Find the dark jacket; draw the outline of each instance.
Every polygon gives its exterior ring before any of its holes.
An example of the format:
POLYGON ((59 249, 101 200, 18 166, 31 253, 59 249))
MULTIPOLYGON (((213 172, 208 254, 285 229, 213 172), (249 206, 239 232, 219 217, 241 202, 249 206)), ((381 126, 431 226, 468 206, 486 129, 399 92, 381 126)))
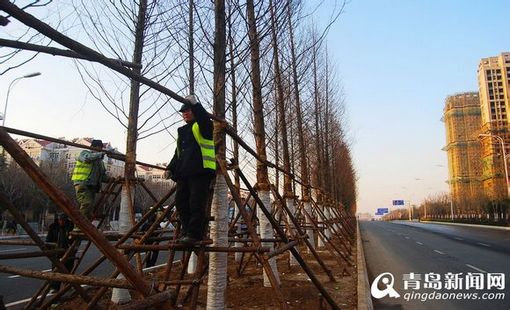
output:
POLYGON ((48 233, 46 237, 46 242, 56 243, 58 248, 62 248, 67 249, 69 246, 69 232, 73 230, 74 226, 73 223, 66 219, 64 225, 60 225, 57 219, 56 221, 49 226, 48 233))
POLYGON ((177 181, 190 177, 202 175, 214 175, 215 172, 211 169, 203 168, 203 162, 200 147, 193 136, 192 129, 193 124, 197 122, 199 126, 200 132, 204 138, 211 140, 213 139, 213 123, 210 119, 207 112, 199 102, 195 105, 191 106, 195 121, 178 128, 177 148, 171 161, 167 168, 169 171, 169 176, 172 180, 177 181))

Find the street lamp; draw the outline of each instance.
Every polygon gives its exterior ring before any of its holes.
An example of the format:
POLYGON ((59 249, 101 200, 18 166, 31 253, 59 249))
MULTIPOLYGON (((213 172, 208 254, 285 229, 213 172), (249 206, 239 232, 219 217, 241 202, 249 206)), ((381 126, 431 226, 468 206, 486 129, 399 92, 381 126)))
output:
POLYGON ((507 197, 510 198, 510 183, 508 175, 507 158, 504 141, 500 136, 491 134, 479 134, 478 136, 479 138, 488 137, 496 139, 500 142, 502 150, 503 156, 504 168, 505 172, 505 176, 507 187, 507 197))
POLYGON ((8 104, 9 96, 11 89, 15 84, 14 83, 22 79, 35 77, 41 75, 41 73, 39 72, 35 72, 13 79, 9 85, 6 98, 3 116, 2 117, 2 126, 6 125, 5 124, 7 108, 8 104))

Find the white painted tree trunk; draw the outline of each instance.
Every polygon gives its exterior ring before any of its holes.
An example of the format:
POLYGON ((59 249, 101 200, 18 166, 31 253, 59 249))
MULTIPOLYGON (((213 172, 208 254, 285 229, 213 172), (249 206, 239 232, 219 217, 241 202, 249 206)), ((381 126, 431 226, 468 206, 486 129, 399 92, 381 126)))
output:
MULTIPOLYGON (((257 215, 259 220, 260 232, 260 236, 262 239, 269 238, 274 238, 273 230, 271 224, 259 207, 257 210, 257 215)), ((259 191, 258 193, 259 197, 263 204, 270 213, 272 211, 270 195, 270 191, 259 191)), ((276 278, 278 284, 280 283, 275 256, 274 258, 269 259, 269 263, 274 274, 276 278)), ((264 271, 264 287, 272 287, 268 277, 264 271)), ((273 249, 273 243, 269 242, 263 242, 262 245, 264 247, 269 247, 271 252, 273 249)))
MULTIPOLYGON (((315 243, 314 230, 311 228, 313 224, 312 225, 312 220, 308 217, 306 217, 306 224, 308 228, 307 228, 306 232, 308 236, 308 240, 314 249, 315 249, 315 243)), ((304 202, 304 207, 306 212, 311 216, 312 216, 312 212, 311 203, 309 202, 304 202)), ((309 248, 308 252, 311 253, 311 251, 309 248)))
MULTIPOLYGON (((237 252, 234 255, 236 263, 241 261, 242 254, 241 252, 237 252)), ((236 226, 236 232, 239 233, 241 232, 241 226, 240 222, 242 219, 242 217, 240 217, 236 226)), ((238 208, 234 202, 234 212, 233 216, 235 220, 236 216, 240 213, 238 208)), ((243 245, 243 243, 239 242, 235 242, 235 247, 242 247, 243 245)))
POLYGON ((192 251, 188 264, 187 272, 190 274, 196 273, 195 272, 197 267, 197 258, 198 258, 194 251, 193 253, 192 251))
MULTIPOLYGON (((285 199, 287 207, 290 212, 292 216, 295 216, 295 208, 294 199, 287 198, 285 199)), ((291 266, 296 265, 298 265, 298 263, 293 254, 289 252, 289 263, 291 266)), ((296 229, 295 231, 294 225, 291 220, 289 216, 287 216, 287 218, 290 228, 291 226, 292 234, 295 235, 296 233, 296 229)), ((296 250, 298 250, 297 246, 296 248, 295 246, 296 250)))
MULTIPOLYGON (((324 209, 325 221, 327 221, 331 220, 331 215, 329 207, 325 207, 324 209)), ((326 224, 325 234, 328 239, 332 238, 331 237, 331 230, 329 228, 330 226, 326 224)))
MULTIPOLYGON (((211 209, 211 214, 215 220, 211 222, 210 235, 213 241, 213 246, 228 247, 228 203, 227 190, 228 190, 224 176, 220 174, 217 174, 211 209)), ((225 300, 227 281, 227 253, 215 252, 210 252, 209 257, 209 270, 207 296, 207 310, 225 309, 225 300)))
MULTIPOLYGON (((319 224, 320 228, 324 228, 326 226, 323 223, 325 219, 322 217, 320 213, 317 213, 317 218, 320 223, 321 221, 321 224, 319 224)), ((318 240, 317 245, 319 248, 324 247, 324 243, 323 239, 319 237, 318 240)), ((317 208, 322 211, 322 215, 324 210, 324 209, 322 205, 321 204, 317 204, 317 208)))
MULTIPOLYGON (((129 198, 127 189, 124 185, 122 188, 119 215, 119 233, 124 234, 128 232, 131 227, 131 223, 129 205, 129 198)), ((128 289, 112 288, 112 294, 111 301, 116 304, 123 304, 129 302, 131 299, 131 297, 128 289)), ((120 274, 117 277, 117 279, 124 279, 124 275, 120 274)), ((133 193, 134 188, 132 188, 130 192, 133 193)))

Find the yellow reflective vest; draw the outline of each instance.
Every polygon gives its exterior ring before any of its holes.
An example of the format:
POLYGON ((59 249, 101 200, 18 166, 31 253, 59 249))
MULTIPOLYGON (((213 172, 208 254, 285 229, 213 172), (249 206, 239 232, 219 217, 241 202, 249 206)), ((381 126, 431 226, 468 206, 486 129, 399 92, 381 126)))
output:
POLYGON ((92 170, 92 163, 88 163, 80 161, 76 161, 76 165, 73 171, 72 177, 71 178, 73 182, 82 182, 87 180, 92 170))
POLYGON ((192 127, 192 131, 193 135, 199 146, 201 150, 202 160, 203 164, 203 168, 207 168, 209 169, 216 170, 215 148, 214 141, 204 138, 200 132, 199 126, 197 122, 195 122, 192 127))

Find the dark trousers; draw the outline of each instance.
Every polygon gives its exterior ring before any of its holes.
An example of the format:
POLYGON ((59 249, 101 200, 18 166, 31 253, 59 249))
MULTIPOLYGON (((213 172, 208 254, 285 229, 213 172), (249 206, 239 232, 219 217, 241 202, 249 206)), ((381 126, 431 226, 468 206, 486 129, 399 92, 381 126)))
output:
POLYGON ((202 240, 204 234, 206 209, 209 196, 209 189, 212 178, 212 176, 204 175, 203 176, 191 177, 178 181, 176 188, 176 207, 180 217, 183 236, 187 236, 195 239, 202 240))
MULTIPOLYGON (((158 257, 159 251, 148 251, 146 255, 147 255, 146 260, 146 268, 154 266, 156 262, 158 257)), ((158 243, 154 243, 152 244, 156 244, 158 243)))
MULTIPOLYGON (((71 255, 64 263, 64 265, 70 273, 74 266, 74 264, 75 259, 74 255, 71 255)), ((49 286, 50 289, 53 289, 57 291, 60 290, 61 282, 59 281, 50 281, 49 286)), ((52 263, 52 268, 54 269, 56 268, 55 264, 52 263)), ((61 272, 58 270, 57 268, 57 272, 61 272)))

